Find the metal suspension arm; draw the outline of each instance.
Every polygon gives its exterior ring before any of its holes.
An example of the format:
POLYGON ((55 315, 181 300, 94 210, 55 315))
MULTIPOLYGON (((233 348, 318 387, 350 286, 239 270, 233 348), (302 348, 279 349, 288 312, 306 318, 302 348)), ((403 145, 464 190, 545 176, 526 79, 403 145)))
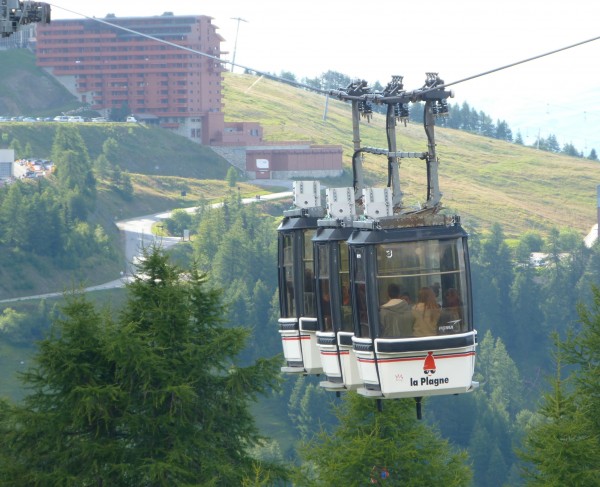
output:
POLYGON ((428 143, 428 151, 426 159, 427 167, 427 200, 424 207, 433 208, 439 205, 442 195, 439 186, 439 177, 438 173, 439 163, 436 152, 435 135, 434 131, 435 123, 435 118, 433 112, 433 107, 436 103, 436 100, 428 100, 425 102, 424 115, 424 126, 428 143))
POLYGON ((387 106, 386 119, 386 128, 388 144, 388 186, 391 186, 392 190, 392 203, 394 209, 400 209, 402 206, 403 195, 400 184, 399 169, 399 159, 396 155, 397 151, 396 130, 396 118, 394 106, 390 104, 387 106))
POLYGON ((354 148, 352 161, 353 177, 353 183, 355 194, 355 201, 358 201, 362 196, 362 191, 364 187, 364 177, 362 163, 362 156, 360 152, 361 145, 360 132, 360 120, 359 101, 355 100, 352 100, 352 114, 353 136, 353 148, 354 148))

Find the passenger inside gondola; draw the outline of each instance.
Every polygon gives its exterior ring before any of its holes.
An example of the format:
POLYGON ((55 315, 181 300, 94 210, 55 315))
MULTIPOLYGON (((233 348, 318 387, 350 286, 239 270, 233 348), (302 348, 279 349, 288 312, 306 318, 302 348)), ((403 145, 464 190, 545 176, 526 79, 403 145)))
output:
POLYGON ((329 286, 329 281, 325 279, 322 279, 321 282, 322 289, 321 294, 321 306, 324 323, 324 331, 332 331, 331 305, 331 302, 329 286))
POLYGON ((414 319, 410 304, 401 296, 406 296, 407 292, 402 292, 397 284, 390 283, 387 290, 389 300, 380 307, 380 322, 381 328, 380 333, 380 337, 386 338, 397 337, 408 337, 413 335, 413 327, 414 319))
POLYGON ((438 323, 441 313, 441 309, 437 301, 433 290, 429 287, 423 287, 419 290, 417 302, 413 308, 412 312, 415 320, 414 325, 414 336, 419 337, 438 335, 438 323))

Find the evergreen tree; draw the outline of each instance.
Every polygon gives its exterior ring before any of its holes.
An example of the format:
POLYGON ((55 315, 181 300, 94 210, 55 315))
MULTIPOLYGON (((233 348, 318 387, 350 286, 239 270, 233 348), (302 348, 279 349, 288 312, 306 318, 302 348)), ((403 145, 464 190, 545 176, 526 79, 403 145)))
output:
POLYGON ((301 80, 301 83, 309 87, 313 88, 317 90, 321 90, 322 88, 322 80, 320 77, 310 78, 306 78, 306 77, 301 80))
POLYGON ((464 486, 470 485, 471 473, 464 453, 455 451, 429 426, 415 418, 415 406, 413 400, 401 400, 385 401, 383 411, 379 412, 374 401, 350 392, 343 396, 342 403, 335 411, 340 424, 330 433, 325 431, 301 446, 301 455, 305 463, 304 476, 297 485, 325 486, 340 485, 351 487, 378 483, 391 486, 423 486, 427 485, 464 486))
POLYGON ((486 328, 480 328, 481 333, 490 328, 507 343, 511 342, 510 332, 505 325, 512 321, 510 295, 510 289, 514 278, 512 261, 509 249, 505 241, 502 227, 498 224, 494 224, 491 229, 490 235, 481 241, 481 250, 475 255, 477 274, 475 278, 477 285, 473 286, 474 294, 474 300, 478 309, 485 314, 486 328))
POLYGON ((596 150, 593 148, 592 148, 589 154, 588 159, 595 161, 598 161, 598 156, 596 150))
POLYGON ((239 367, 235 361, 248 339, 248 331, 237 327, 224 327, 222 321, 223 308, 217 291, 207 290, 205 278, 194 268, 186 272, 169 263, 166 254, 158 248, 145 249, 139 273, 129 285, 127 302, 113 322, 109 314, 98 312, 85 296, 75 295, 68 298, 62 318, 55 323, 53 333, 41 343, 35 366, 23 378, 32 391, 22 405, 11 407, 0 415, 3 446, 0 456, 0 485, 20 486, 73 485, 114 486, 242 485, 260 470, 275 480, 286 475, 278 466, 252 458, 248 452, 261 441, 248 404, 277 384, 279 358, 261 359, 251 366, 239 367))
POLYGON ((545 150, 556 153, 560 152, 560 146, 556 137, 554 134, 550 134, 546 140, 546 146, 544 150, 545 150))
POLYGON ((83 140, 77 129, 72 127, 63 127, 64 123, 57 128, 52 148, 52 158, 56 166, 55 175, 59 184, 64 191, 70 191, 72 194, 71 199, 81 197, 78 203, 77 217, 85 219, 86 212, 92 209, 95 202, 96 192, 96 183, 87 149, 83 140))
POLYGON ((33 150, 30 142, 27 142, 24 147, 22 157, 27 159, 31 159, 33 156, 33 150))
POLYGON ((322 89, 328 90, 329 89, 338 89, 347 87, 352 81, 350 77, 346 75, 339 72, 329 70, 321 75, 321 79, 322 89))
POLYGON ((24 196, 23 185, 19 184, 11 184, 8 188, 2 200, 0 207, 0 225, 2 228, 2 233, 0 233, 0 238, 3 243, 11 247, 20 248, 24 248, 26 244, 24 237, 26 233, 27 223, 25 213, 23 210, 26 199, 24 196))
POLYGON ((500 338, 495 339, 489 330, 480 342, 476 366, 476 378, 480 383, 480 389, 469 397, 475 402, 475 410, 473 414, 475 425, 469 443, 469 455, 473 463, 475 485, 504 485, 516 460, 513 450, 512 438, 520 433, 516 420, 523 404, 523 387, 519 372, 514 362, 507 352, 503 342, 500 338), (495 478, 490 477, 492 471, 495 478))
POLYGON ((576 157, 580 157, 580 154, 575 147, 571 142, 564 144, 563 148, 562 149, 562 153, 569 156, 576 157))
POLYGON ((507 141, 512 142, 513 137, 512 136, 512 132, 508 125, 506 121, 502 120, 503 121, 497 120, 495 137, 498 139, 507 141))
POLYGON ((232 166, 228 169, 226 176, 226 180, 228 184, 228 186, 232 188, 235 187, 236 183, 237 183, 238 173, 236 169, 232 166))
POLYGON ((293 72, 281 70, 280 73, 279 78, 290 81, 295 82, 297 81, 296 75, 293 72))
MULTIPOLYGON (((589 307, 581 304, 577 306, 580 323, 580 329, 575 332, 571 332, 560 346, 566 364, 576 367, 572 373, 577 399, 585 402, 593 426, 597 441, 600 441, 600 288, 592 286, 593 301, 589 307)), ((600 455, 595 458, 599 461, 596 467, 600 467, 600 455)))
MULTIPOLYGON (((522 475, 525 481, 525 485, 542 487, 551 486, 559 487, 568 485, 587 487, 597 486, 600 475, 600 443, 597 426, 594 422, 592 403, 598 401, 571 391, 567 387, 569 379, 563 379, 562 360, 559 352, 556 363, 556 374, 551 383, 551 390, 543 395, 543 402, 538 414, 538 420, 530 428, 524 440, 523 448, 518 451, 519 455, 524 462, 522 475)), ((599 349, 594 347, 596 357, 599 349)), ((596 399, 598 393, 596 388, 596 399)))
POLYGON ((577 295, 580 302, 586 305, 592 305, 593 299, 592 286, 600 286, 600 241, 598 239, 587 253, 588 254, 584 270, 577 285, 577 295))
POLYGON ((94 162, 94 169, 100 178, 108 178, 111 172, 112 167, 107 158, 104 154, 100 154, 94 162))
POLYGON ((512 315, 514 319, 510 331, 512 336, 510 348, 511 354, 517 358, 523 370, 534 370, 545 362, 546 348, 542 346, 547 340, 547 332, 541 307, 543 296, 538 276, 535 269, 532 265, 528 264, 517 268, 511 290, 512 315))
POLYGON ((517 131, 517 134, 515 139, 515 143, 520 145, 524 145, 524 144, 521 132, 519 131, 517 131))
POLYGON ((496 137, 496 128, 491 118, 486 114, 482 110, 479 113, 479 122, 478 133, 485 136, 490 137, 496 137))
POLYGON ((548 252, 548 265, 542 270, 543 282, 543 288, 546 298, 540 304, 549 330, 564 330, 568 324, 576 319, 576 303, 580 298, 577 294, 577 284, 585 270, 583 242, 575 233, 568 230, 563 232, 553 227, 549 234, 546 251, 548 252))
POLYGON ((287 410, 290 421, 297 430, 301 440, 308 441, 320 432, 331 431, 334 424, 338 424, 333 413, 336 405, 336 396, 320 387, 318 377, 313 376, 311 377, 299 377, 295 380, 294 387, 290 395, 287 410))
POLYGON ((134 188, 132 182, 130 174, 125 170, 121 175, 121 184, 119 188, 120 193, 124 200, 129 201, 133 199, 134 192, 134 188))

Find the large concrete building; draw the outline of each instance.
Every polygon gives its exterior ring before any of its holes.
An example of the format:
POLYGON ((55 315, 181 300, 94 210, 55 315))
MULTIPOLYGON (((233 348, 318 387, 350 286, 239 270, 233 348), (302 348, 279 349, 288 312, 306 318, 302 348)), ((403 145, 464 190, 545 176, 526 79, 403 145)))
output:
POLYGON ((165 14, 153 17, 107 18, 109 22, 123 28, 119 29, 92 19, 56 20, 50 24, 38 26, 36 56, 38 65, 45 68, 84 103, 101 112, 126 107, 129 112, 156 121, 159 125, 206 144, 216 140, 223 131, 222 64, 214 60, 153 39, 153 37, 219 58, 222 38, 208 16, 177 16, 165 14), (149 36, 145 37, 129 30, 149 36))
MULTIPOLYGON (((169 12, 159 16, 117 18, 111 15, 104 20, 112 25, 92 19, 55 20, 50 24, 37 26, 36 56, 38 65, 44 68, 73 93, 81 102, 106 115, 112 110, 125 110, 140 120, 158 125, 205 145, 224 148, 243 148, 243 157, 237 152, 237 162, 230 161, 251 177, 318 177, 339 175, 342 169, 341 148, 292 144, 275 148, 264 142, 262 128, 258 123, 246 122, 225 123, 223 111, 224 104, 222 87, 224 67, 220 60, 222 39, 209 16, 175 16, 169 12), (261 160, 262 168, 256 168, 256 155, 250 155, 247 146, 262 152, 261 160)), ((225 158, 232 151, 220 150, 225 158)))

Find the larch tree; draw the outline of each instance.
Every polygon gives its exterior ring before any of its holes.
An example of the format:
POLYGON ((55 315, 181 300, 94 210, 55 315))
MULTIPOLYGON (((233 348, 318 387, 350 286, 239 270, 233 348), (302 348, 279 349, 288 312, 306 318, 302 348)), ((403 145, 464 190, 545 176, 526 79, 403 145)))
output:
POLYGON ((128 299, 115 318, 98 311, 81 293, 70 296, 50 336, 41 342, 35 367, 23 376, 31 391, 22 404, 4 408, 0 417, 3 446, 0 455, 0 485, 21 486, 73 485, 82 486, 142 486, 241 485, 261 471, 261 478, 285 478, 285 470, 277 465, 254 459, 249 452, 262 441, 250 410, 250 402, 278 385, 280 358, 260 359, 245 367, 237 365, 236 358, 244 348, 249 334, 247 329, 225 326, 222 318, 224 311, 218 291, 210 289, 204 277, 194 268, 185 271, 170 263, 167 256, 159 247, 146 250, 133 282, 127 285, 128 299))

